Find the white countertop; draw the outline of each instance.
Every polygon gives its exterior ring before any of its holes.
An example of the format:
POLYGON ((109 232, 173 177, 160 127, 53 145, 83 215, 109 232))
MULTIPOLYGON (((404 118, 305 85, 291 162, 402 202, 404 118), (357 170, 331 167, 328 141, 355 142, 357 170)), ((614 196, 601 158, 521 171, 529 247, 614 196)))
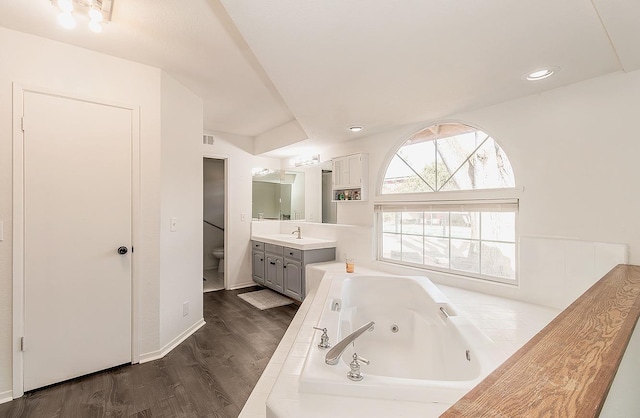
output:
POLYGON ((305 237, 304 235, 300 240, 293 234, 265 234, 263 235, 252 235, 251 240, 276 245, 302 250, 310 250, 336 247, 336 241, 305 237))

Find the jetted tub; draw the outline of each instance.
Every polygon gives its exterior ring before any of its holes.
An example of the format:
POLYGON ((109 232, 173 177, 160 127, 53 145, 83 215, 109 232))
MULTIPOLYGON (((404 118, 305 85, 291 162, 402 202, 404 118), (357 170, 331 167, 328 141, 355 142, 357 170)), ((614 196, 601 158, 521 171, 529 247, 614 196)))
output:
POLYGON ((317 330, 307 356, 300 379, 301 392, 410 401, 453 404, 498 366, 494 343, 456 309, 429 279, 417 276, 363 276, 345 273, 334 276, 317 327, 327 329, 332 347, 353 331, 370 321, 375 322, 374 328, 358 337, 344 352, 338 364, 333 366, 325 364, 325 356, 329 349, 318 349, 321 332, 317 330), (364 380, 357 382, 349 380, 347 375, 354 350, 358 355, 370 361, 370 365, 360 364, 364 380))

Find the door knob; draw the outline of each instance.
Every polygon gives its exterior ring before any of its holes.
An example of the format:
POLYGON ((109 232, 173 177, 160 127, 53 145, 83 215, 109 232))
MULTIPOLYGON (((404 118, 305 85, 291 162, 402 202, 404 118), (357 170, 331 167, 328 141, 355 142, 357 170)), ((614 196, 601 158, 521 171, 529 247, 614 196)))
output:
POLYGON ((120 246, 117 250, 118 254, 123 255, 127 253, 128 251, 128 250, 126 246, 120 246))

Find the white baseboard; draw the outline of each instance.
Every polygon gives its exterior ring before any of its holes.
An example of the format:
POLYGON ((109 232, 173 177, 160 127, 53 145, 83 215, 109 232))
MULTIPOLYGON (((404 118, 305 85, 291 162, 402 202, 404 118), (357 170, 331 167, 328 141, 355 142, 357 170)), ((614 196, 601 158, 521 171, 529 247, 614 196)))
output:
POLYGON ((258 285, 258 283, 252 281, 250 282, 249 282, 241 284, 237 284, 233 286, 229 287, 228 291, 229 290, 235 290, 239 289, 258 285))
POLYGON ((201 319, 182 333, 176 337, 171 341, 159 350, 152 352, 141 354, 139 360, 140 363, 143 363, 159 359, 163 357, 171 351, 200 328, 205 325, 205 321, 202 317, 201 319))
POLYGON ((13 394, 11 390, 8 391, 0 392, 0 404, 8 402, 13 400, 13 394))

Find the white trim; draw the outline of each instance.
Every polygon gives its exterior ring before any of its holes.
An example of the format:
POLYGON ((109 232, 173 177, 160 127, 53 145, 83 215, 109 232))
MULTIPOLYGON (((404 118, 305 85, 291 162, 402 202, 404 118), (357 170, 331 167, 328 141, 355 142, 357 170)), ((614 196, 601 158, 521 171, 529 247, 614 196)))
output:
POLYGON ((233 286, 226 290, 235 290, 250 287, 254 286, 258 286, 259 285, 255 282, 249 282, 247 283, 241 284, 237 284, 233 286))
MULTIPOLYGON (((375 233, 375 262, 415 269, 442 274, 447 274, 455 277, 472 279, 504 284, 518 287, 520 282, 520 242, 518 232, 518 221, 519 213, 518 202, 516 199, 515 206, 507 211, 515 213, 515 229, 514 233, 515 257, 514 278, 508 278, 464 271, 451 268, 442 268, 430 265, 413 263, 395 259, 385 258, 383 254, 383 237, 384 233, 382 225, 383 219, 381 215, 385 206, 391 207, 392 211, 398 212, 411 211, 410 207, 404 208, 400 207, 402 202, 397 202, 398 204, 394 206, 394 202, 386 202, 375 206, 374 215, 375 233)), ((491 209, 470 209, 471 211, 484 212, 491 212, 491 209)), ((483 240, 479 238, 477 240, 480 244, 484 241, 495 242, 500 242, 502 241, 483 240)), ((431 209, 425 208, 417 208, 418 211, 428 211, 431 209)), ((452 237, 441 237, 448 240, 450 245, 452 237)), ((402 231, 396 235, 403 236, 402 231)), ((509 206, 513 203, 509 201, 509 206)), ((445 209, 446 212, 451 209, 445 209)), ((506 241, 504 243, 512 243, 506 241)), ((424 239, 424 232, 422 235, 424 239)))
POLYGON ((494 212, 499 211, 514 212, 518 212, 519 206, 519 199, 485 199, 463 200, 430 200, 426 199, 418 201, 387 201, 374 204, 374 212, 423 211, 435 212, 440 211, 455 211, 494 212))
POLYGON ((203 318, 200 318, 199 321, 194 324, 177 336, 163 347, 159 350, 147 353, 140 354, 139 359, 139 363, 144 363, 162 358, 194 333, 203 326, 206 324, 203 318))
POLYGON ((142 277, 141 264, 137 262, 141 258, 135 254, 135 248, 140 246, 143 234, 142 229, 141 194, 141 177, 140 126, 141 123, 140 118, 141 113, 140 106, 132 106, 132 171, 131 176, 132 186, 131 190, 132 218, 131 233, 132 231, 131 243, 132 247, 131 256, 131 283, 132 287, 131 292, 131 327, 132 337, 131 342, 132 346, 131 349, 132 363, 139 363, 139 317, 140 281, 138 278, 142 277))
MULTIPOLYGON (((12 86, 13 94, 12 102, 13 116, 12 142, 13 146, 13 183, 12 206, 13 210, 12 263, 13 288, 12 333, 12 399, 19 398, 24 394, 23 366, 23 357, 19 342, 24 333, 24 168, 24 160, 22 118, 24 111, 24 92, 31 92, 76 100, 130 110, 132 114, 131 140, 132 144, 132 179, 132 219, 131 244, 135 249, 141 236, 140 205, 140 107, 115 101, 88 97, 73 93, 14 82, 12 86)), ((139 289, 138 280, 139 274, 134 251, 131 255, 131 322, 131 363, 138 362, 138 302, 139 289)))
POLYGON ((416 193, 407 194, 405 193, 381 194, 375 195, 374 204, 400 201, 405 202, 440 201, 459 201, 515 199, 520 198, 525 189, 521 187, 515 187, 511 188, 485 189, 432 192, 416 193))
POLYGON ((12 401, 13 399, 11 390, 8 391, 0 392, 0 404, 12 401))
MULTIPOLYGON (((503 145, 502 141, 497 140, 494 136, 488 133, 488 130, 479 124, 474 123, 468 121, 454 118, 448 118, 440 119, 436 119, 418 124, 409 131, 407 135, 403 135, 399 138, 391 149, 387 153, 382 161, 384 169, 378 171, 376 187, 374 191, 376 198, 384 198, 384 196, 397 196, 397 194, 382 194, 382 189, 387 170, 392 160, 400 148, 412 137, 422 131, 435 125, 448 124, 458 124, 471 127, 486 134, 496 142, 503 150, 507 156, 513 172, 514 182, 517 188, 518 183, 513 165, 503 145)), ((449 191, 444 191, 426 192, 429 193, 450 193, 489 190, 510 190, 508 189, 483 189, 471 190, 449 191)), ((520 190, 524 191, 523 186, 520 190)))
POLYGON ((19 342, 24 333, 24 256, 23 252, 24 246, 24 214, 23 210, 24 194, 24 170, 23 133, 21 127, 21 120, 23 113, 24 100, 23 96, 25 89, 14 82, 13 87, 13 191, 12 199, 13 211, 13 240, 12 244, 13 254, 12 264, 13 280, 13 297, 12 366, 13 377, 12 392, 14 399, 20 397, 24 394, 23 375, 23 358, 19 342))

